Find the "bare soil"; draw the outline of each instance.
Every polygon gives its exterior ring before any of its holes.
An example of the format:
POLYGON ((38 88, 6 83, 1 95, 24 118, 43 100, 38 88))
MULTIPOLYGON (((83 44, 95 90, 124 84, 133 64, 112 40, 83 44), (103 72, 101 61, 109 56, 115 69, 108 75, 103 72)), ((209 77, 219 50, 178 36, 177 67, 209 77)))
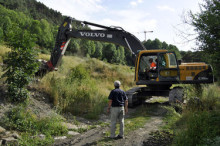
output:
MULTIPOLYGON (((152 146, 159 146, 162 144, 160 143, 156 144, 154 137, 152 137, 152 132, 157 132, 162 125, 163 125, 163 121, 162 119, 164 115, 165 115, 167 111, 163 108, 160 106, 164 104, 156 103, 145 103, 145 104, 141 106, 147 106, 152 110, 148 112, 151 116, 150 120, 147 121, 143 127, 129 133, 122 139, 114 140, 109 138, 105 136, 106 131, 110 130, 109 126, 104 127, 99 127, 88 131, 80 135, 56 142, 54 145, 55 146, 73 145, 80 146, 106 145, 121 146, 125 145, 128 146, 142 146, 148 144, 152 144, 152 146)), ((136 108, 131 108, 133 109, 129 109, 129 114, 125 116, 128 117, 136 111, 136 108)), ((110 122, 109 119, 108 122, 110 122)), ((99 119, 102 120, 104 119, 99 119)))

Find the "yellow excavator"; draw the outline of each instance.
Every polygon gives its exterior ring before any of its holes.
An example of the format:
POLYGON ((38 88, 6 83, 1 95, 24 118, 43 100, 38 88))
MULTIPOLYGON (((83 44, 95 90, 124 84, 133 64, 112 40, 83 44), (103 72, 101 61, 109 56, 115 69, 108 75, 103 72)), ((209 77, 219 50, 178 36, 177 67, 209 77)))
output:
POLYGON ((172 84, 194 84, 209 83, 213 83, 213 71, 211 65, 204 63, 181 63, 181 61, 176 58, 175 52, 172 52, 165 50, 146 50, 142 43, 133 35, 120 27, 109 27, 85 21, 80 21, 69 17, 68 16, 60 26, 56 39, 55 46, 51 53, 51 57, 49 61, 45 62, 43 60, 39 70, 36 74, 44 74, 49 71, 52 71, 57 69, 64 54, 71 38, 76 38, 107 42, 117 44, 129 49, 132 53, 135 61, 135 81, 137 85, 147 85, 143 87, 136 87, 126 91, 129 101, 129 106, 131 107, 139 103, 144 97, 149 96, 169 96, 169 102, 183 102, 183 97, 184 93, 183 88, 179 87, 175 87, 171 89, 172 84), (96 27, 100 28, 96 30, 87 29, 89 30, 81 29, 72 29, 72 24, 77 24, 75 23, 79 23, 90 26, 96 27))

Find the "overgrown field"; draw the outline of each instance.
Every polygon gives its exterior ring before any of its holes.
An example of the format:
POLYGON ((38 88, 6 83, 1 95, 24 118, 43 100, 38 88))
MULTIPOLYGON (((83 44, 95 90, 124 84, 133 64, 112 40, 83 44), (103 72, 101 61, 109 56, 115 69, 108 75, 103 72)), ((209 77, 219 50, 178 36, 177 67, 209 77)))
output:
POLYGON ((162 128, 170 131, 174 134, 173 145, 177 146, 194 145, 220 145, 220 91, 220 87, 216 85, 205 85, 198 87, 191 85, 186 85, 185 87, 187 103, 179 106, 175 106, 178 112, 171 107, 168 108, 168 113, 165 119, 166 125, 162 128))

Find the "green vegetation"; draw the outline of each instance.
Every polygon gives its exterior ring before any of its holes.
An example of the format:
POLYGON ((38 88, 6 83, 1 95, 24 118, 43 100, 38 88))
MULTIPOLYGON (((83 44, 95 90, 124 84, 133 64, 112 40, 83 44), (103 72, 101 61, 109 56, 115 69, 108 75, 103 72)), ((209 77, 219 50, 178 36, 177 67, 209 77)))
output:
POLYGON ((186 105, 179 106, 178 108, 181 108, 181 114, 176 112, 173 107, 167 107, 168 113, 165 118, 166 125, 162 128, 168 130, 172 133, 174 133, 174 138, 173 145, 211 145, 219 145, 220 128, 219 124, 220 120, 220 116, 219 112, 220 108, 220 90, 219 86, 215 85, 211 85, 207 86, 207 85, 202 86, 201 96, 196 96, 197 87, 188 84, 185 88, 187 92, 187 99, 188 101, 186 105))
POLYGON ((220 11, 219 13, 220 6, 220 2, 217 0, 204 0, 204 4, 201 5, 200 13, 194 14, 191 11, 189 15, 191 17, 191 21, 189 23, 193 26, 194 26, 198 34, 196 38, 197 41, 199 46, 199 50, 201 50, 205 53, 209 54, 209 60, 206 60, 213 65, 215 72, 216 77, 219 79, 220 75, 220 68, 219 64, 220 56, 220 51, 219 47, 220 45, 220 35, 219 31, 220 19, 220 11))
POLYGON ((63 112, 70 112, 75 115, 80 115, 92 119, 97 119, 102 112, 104 107, 107 103, 107 97, 111 89, 113 89, 113 83, 115 79, 120 79, 122 83, 125 90, 133 86, 133 72, 129 68, 125 66, 111 65, 107 63, 102 62, 96 59, 87 59, 83 60, 79 58, 75 57, 76 58, 65 57, 61 66, 59 72, 51 73, 44 77, 42 81, 37 88, 40 88, 40 90, 45 90, 50 95, 55 106, 56 106, 63 112), (72 63, 70 63, 77 59, 79 64, 76 63, 74 67, 72 63), (62 70, 62 68, 69 68, 66 70, 62 70))
POLYGON ((67 133, 67 128, 61 125, 62 119, 56 115, 49 117, 39 119, 32 111, 27 109, 23 104, 20 104, 20 105, 12 109, 11 110, 6 116, 4 120, 3 120, 1 124, 5 123, 4 124, 8 129, 13 130, 19 131, 21 136, 21 139, 19 139, 19 145, 39 145, 52 144, 54 140, 53 140, 52 136, 56 136, 63 135, 67 133), (45 135, 45 139, 41 139, 38 135, 43 134, 45 135))
POLYGON ((25 86, 27 86, 32 79, 34 74, 38 69, 38 65, 36 61, 37 52, 33 49, 33 43, 35 38, 26 31, 22 31, 18 26, 14 24, 12 27, 15 30, 9 30, 14 32, 11 34, 10 31, 8 35, 11 35, 13 36, 10 36, 10 41, 9 45, 12 47, 10 52, 7 53, 7 56, 5 60, 4 58, 4 62, 8 64, 6 65, 4 69, 5 73, 4 73, 3 77, 6 77, 6 82, 8 86, 8 95, 11 100, 14 101, 18 102, 23 101, 28 98, 28 92, 26 88, 25 90, 25 86), (20 37, 20 39, 16 38, 20 37))

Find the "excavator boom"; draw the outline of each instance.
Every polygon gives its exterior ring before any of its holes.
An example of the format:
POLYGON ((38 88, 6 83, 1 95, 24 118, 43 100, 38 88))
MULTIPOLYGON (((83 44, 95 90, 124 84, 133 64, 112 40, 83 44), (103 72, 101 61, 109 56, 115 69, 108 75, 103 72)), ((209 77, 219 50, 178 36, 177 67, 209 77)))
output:
POLYGON ((71 38, 78 38, 91 40, 95 41, 99 41, 112 43, 117 44, 129 49, 132 53, 135 56, 139 51, 140 50, 146 50, 144 46, 142 44, 135 36, 121 28, 122 27, 109 27, 89 22, 76 20, 69 17, 67 17, 64 21, 59 28, 58 34, 57 34, 55 46, 51 53, 51 57, 49 61, 45 63, 41 67, 41 68, 38 73, 44 73, 48 71, 52 71, 57 68, 67 48, 69 42, 71 38), (75 29, 77 30, 72 29, 72 23, 78 23, 80 22, 82 24, 100 28, 98 29, 100 30, 90 30, 92 29, 85 30, 81 30, 75 29))

